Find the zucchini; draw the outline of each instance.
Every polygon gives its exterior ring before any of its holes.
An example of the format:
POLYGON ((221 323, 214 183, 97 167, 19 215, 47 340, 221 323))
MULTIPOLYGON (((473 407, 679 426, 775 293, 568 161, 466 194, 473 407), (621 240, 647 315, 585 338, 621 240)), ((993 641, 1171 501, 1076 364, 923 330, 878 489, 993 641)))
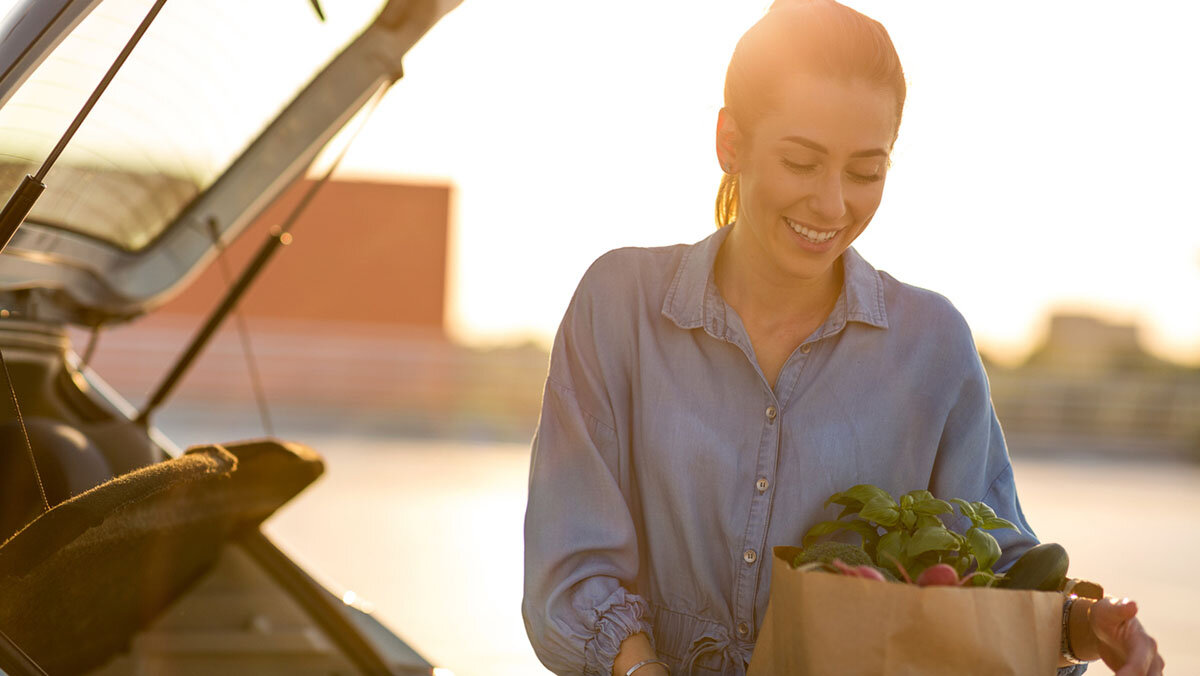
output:
POLYGON ((1056 543, 1043 543, 1032 548, 1023 554, 1012 566, 998 586, 1002 588, 1047 591, 1059 591, 1065 583, 1069 562, 1068 554, 1062 546, 1056 543))

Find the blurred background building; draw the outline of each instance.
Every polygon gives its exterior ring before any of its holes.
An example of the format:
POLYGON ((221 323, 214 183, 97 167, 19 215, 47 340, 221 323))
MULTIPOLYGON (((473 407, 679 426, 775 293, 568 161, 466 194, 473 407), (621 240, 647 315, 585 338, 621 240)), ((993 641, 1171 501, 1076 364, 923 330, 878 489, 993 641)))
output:
POLYGON ((1148 459, 1184 459, 1200 461, 1200 370, 1164 361, 1146 352, 1140 345, 1136 325, 1110 323, 1090 316, 1060 314, 1051 317, 1045 337, 1021 365, 1009 369, 986 359, 994 404, 1014 455, 1080 455, 1130 456, 1148 459))
MULTIPOLYGON (((347 431, 429 436, 529 439, 536 419, 546 367, 546 352, 532 345, 487 350, 468 348, 449 340, 445 328, 449 241, 453 191, 449 185, 334 179, 323 186, 291 230, 295 238, 273 258, 238 307, 251 347, 251 364, 234 316, 230 316, 164 407, 203 416, 257 416, 251 371, 256 369, 272 418, 306 428, 344 425, 347 431)), ((311 184, 307 179, 293 185, 224 252, 225 260, 209 267, 164 306, 135 322, 102 330, 90 365, 136 405, 147 398, 274 226, 283 222, 311 184)), ((82 353, 89 337, 76 332, 75 345, 82 353)))

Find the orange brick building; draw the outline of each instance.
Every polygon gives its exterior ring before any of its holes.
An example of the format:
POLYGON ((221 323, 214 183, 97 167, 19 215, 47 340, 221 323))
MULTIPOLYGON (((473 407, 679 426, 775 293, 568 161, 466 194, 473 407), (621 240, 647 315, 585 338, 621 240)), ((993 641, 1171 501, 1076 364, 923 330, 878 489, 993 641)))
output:
MULTIPOLYGON (((444 329, 449 225, 453 192, 449 185, 417 185, 367 180, 330 180, 318 193, 291 229, 293 242, 276 253, 237 308, 248 329, 255 359, 267 399, 279 405, 368 407, 384 410, 444 409, 454 407, 456 347, 447 340, 444 329)), ((227 250, 223 261, 214 262, 161 307, 135 322, 103 330, 91 367, 135 404, 147 398, 266 238, 270 228, 283 222, 311 183, 303 180, 287 189, 227 250)), ((171 400, 253 406, 253 396, 245 350, 231 314, 181 382, 171 400)), ((82 351, 86 336, 75 334, 76 349, 82 351)))
MULTIPOLYGON (((419 185, 363 180, 332 180, 323 185, 291 230, 293 242, 276 254, 239 306, 247 318, 351 322, 442 331, 445 317, 448 234, 452 189, 445 185, 419 185)), ((267 237, 270 226, 281 224, 313 183, 306 179, 290 186, 229 248, 225 255, 234 279, 267 237)), ((204 315, 212 310, 229 285, 219 263, 211 265, 178 296, 155 312, 172 315, 204 315)))

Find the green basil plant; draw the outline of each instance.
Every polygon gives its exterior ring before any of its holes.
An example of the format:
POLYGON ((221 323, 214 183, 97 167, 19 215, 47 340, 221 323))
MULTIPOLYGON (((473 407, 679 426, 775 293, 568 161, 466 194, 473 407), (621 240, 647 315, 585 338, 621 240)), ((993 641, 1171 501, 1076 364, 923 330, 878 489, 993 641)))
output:
POLYGON ((999 543, 987 530, 1016 527, 1013 523, 1001 518, 985 503, 954 498, 948 502, 934 497, 929 490, 915 490, 904 494, 898 502, 886 491, 871 484, 860 484, 831 496, 825 503, 842 505, 843 509, 837 520, 821 522, 812 527, 803 537, 803 546, 807 547, 820 538, 844 531, 850 531, 862 537, 861 547, 878 567, 886 569, 899 576, 916 578, 927 568, 939 563, 949 564, 961 576, 973 569, 969 584, 976 586, 993 586, 1004 577, 991 571, 1001 554, 999 543), (963 535, 945 526, 940 515, 954 513, 953 503, 972 525, 963 535))

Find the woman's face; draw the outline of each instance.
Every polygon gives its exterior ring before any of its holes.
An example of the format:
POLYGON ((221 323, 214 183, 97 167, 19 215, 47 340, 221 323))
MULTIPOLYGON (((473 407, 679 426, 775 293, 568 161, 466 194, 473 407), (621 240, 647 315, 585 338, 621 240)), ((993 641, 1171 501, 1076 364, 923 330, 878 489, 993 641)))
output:
POLYGON ((723 110, 718 129, 718 151, 723 164, 729 163, 739 177, 739 209, 735 230, 755 250, 756 258, 779 282, 826 279, 837 259, 865 229, 880 204, 888 166, 888 157, 896 132, 896 102, 891 92, 859 81, 848 81, 800 74, 783 83, 770 110, 749 130, 739 130, 723 110))

